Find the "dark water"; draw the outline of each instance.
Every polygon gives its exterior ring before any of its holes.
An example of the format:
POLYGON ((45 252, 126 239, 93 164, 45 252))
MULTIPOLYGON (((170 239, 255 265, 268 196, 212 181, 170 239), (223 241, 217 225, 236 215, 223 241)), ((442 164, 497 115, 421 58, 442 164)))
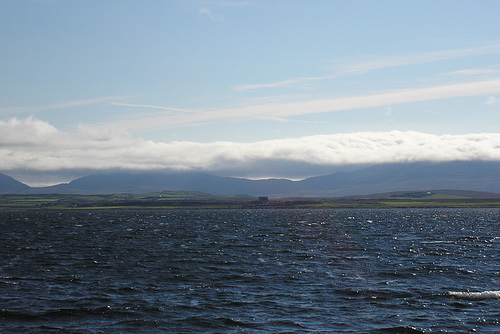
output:
POLYGON ((128 211, 0 212, 0 333, 373 333, 491 333, 500 332, 500 209, 417 210, 226 210, 128 211))

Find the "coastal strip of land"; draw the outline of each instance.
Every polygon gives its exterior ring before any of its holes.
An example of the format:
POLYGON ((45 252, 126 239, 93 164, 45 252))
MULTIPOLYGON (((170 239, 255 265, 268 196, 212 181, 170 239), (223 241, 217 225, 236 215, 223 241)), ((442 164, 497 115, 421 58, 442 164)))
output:
POLYGON ((215 209, 288 208, 441 208, 500 207, 500 198, 472 197, 426 192, 414 192, 360 197, 332 198, 304 197, 274 198, 245 196, 219 196, 193 191, 167 191, 162 192, 143 194, 82 195, 53 194, 35 195, 30 194, 22 195, 0 195, 0 210, 78 210, 87 209, 91 210, 102 209, 215 209))

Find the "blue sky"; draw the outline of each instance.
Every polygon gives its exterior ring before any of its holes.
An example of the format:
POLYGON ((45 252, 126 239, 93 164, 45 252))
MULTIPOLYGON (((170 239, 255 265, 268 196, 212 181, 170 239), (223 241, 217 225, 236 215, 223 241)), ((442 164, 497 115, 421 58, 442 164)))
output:
POLYGON ((344 165, 431 160, 500 160, 500 1, 475 1, 254 1, 220 0, 95 1, 91 0, 3 0, 0 5, 0 171, 34 185, 68 180, 81 174, 108 169, 166 169, 203 170, 237 176, 298 178, 329 171, 344 165))

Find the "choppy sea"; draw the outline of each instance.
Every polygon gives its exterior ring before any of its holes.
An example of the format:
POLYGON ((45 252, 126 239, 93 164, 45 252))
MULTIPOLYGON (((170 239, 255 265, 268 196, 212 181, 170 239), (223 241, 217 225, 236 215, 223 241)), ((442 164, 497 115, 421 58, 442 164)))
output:
POLYGON ((259 209, 255 210, 190 210, 18 211, 0 211, 0 333, 382 333, 500 333, 500 209, 393 209, 285 210, 259 209))

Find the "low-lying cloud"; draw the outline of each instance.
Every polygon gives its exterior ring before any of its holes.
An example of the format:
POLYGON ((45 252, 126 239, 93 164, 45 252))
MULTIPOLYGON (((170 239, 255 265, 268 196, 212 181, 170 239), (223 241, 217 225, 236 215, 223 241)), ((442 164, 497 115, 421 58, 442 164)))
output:
POLYGON ((436 135, 412 131, 368 132, 331 134, 243 143, 224 141, 208 143, 200 143, 183 141, 164 143, 135 138, 126 132, 119 129, 108 127, 91 128, 82 126, 73 132, 63 132, 46 122, 32 118, 14 119, 0 123, 0 171, 28 170, 49 172, 73 170, 103 170, 114 169, 137 170, 200 170, 212 172, 224 171, 235 176, 248 176, 258 171, 260 175, 251 175, 252 177, 281 176, 294 177, 289 172, 301 168, 327 168, 331 166, 401 162, 472 160, 500 160, 500 133, 480 133, 460 135, 436 135), (283 166, 288 166, 290 171, 285 170, 283 166))

